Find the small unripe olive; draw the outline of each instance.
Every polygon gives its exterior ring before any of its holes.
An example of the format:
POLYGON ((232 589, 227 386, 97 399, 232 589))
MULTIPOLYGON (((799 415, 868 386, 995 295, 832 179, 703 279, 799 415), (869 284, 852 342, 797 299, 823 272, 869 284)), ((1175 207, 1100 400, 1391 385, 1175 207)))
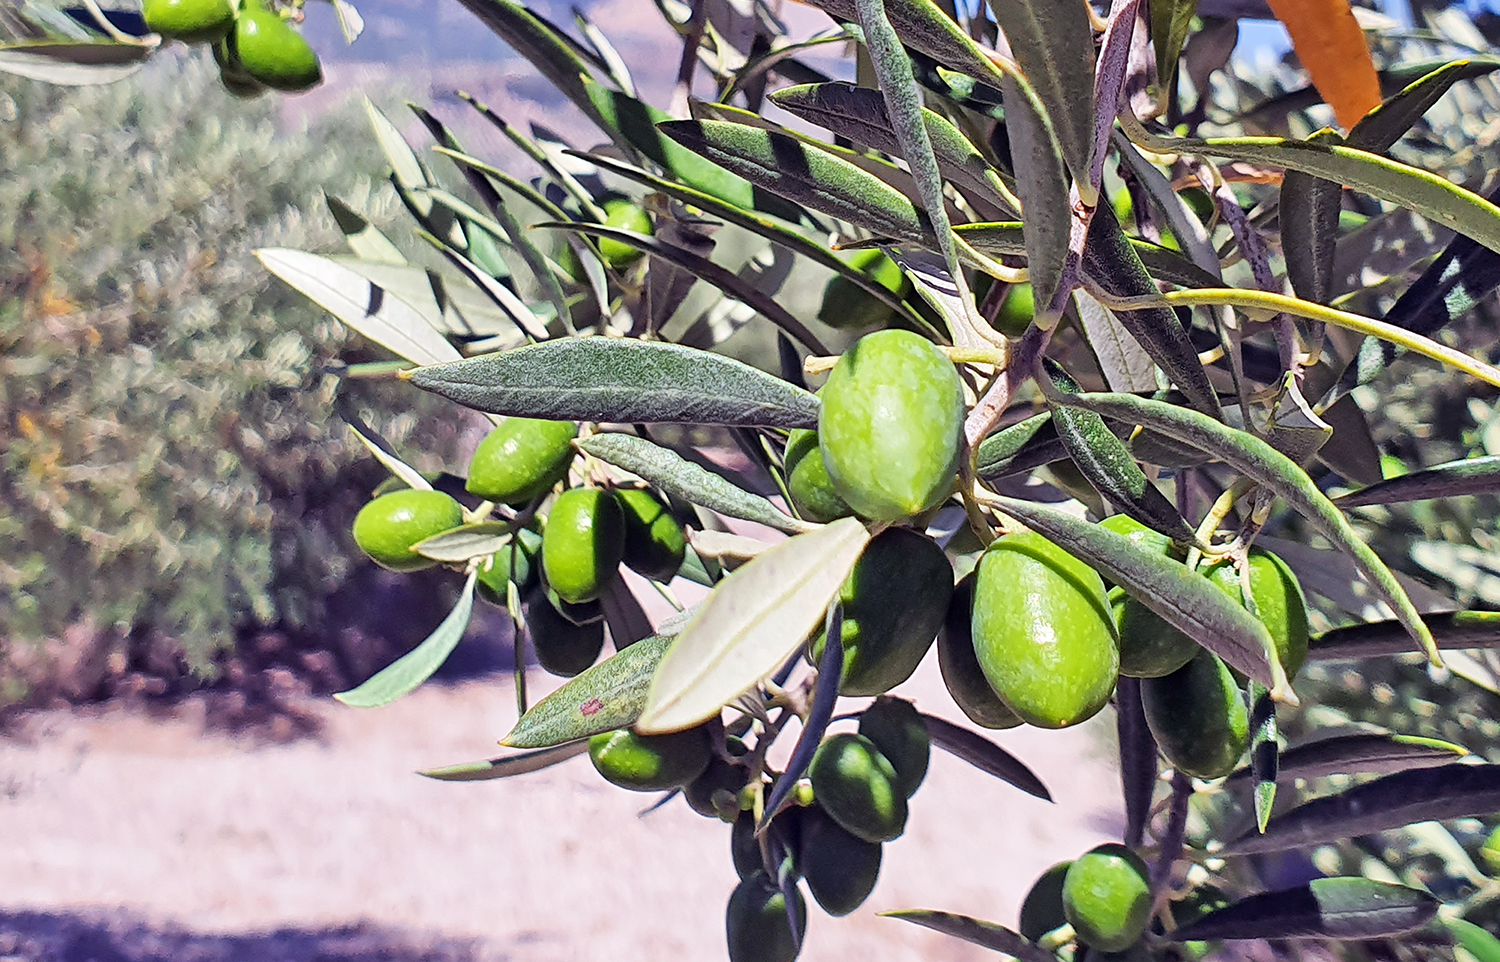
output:
MULTIPOLYGON (((643 209, 627 199, 617 198, 604 203, 605 226, 615 227, 650 236, 654 231, 650 215, 643 209)), ((598 244, 601 255, 610 268, 618 271, 626 269, 639 260, 644 255, 641 250, 621 241, 606 237, 601 237, 598 244)))
POLYGON ((1009 337, 1018 338, 1023 336, 1032 323, 1035 313, 1034 292, 1030 283, 1011 284, 994 322, 995 328, 1009 337))
POLYGON ((466 490, 484 500, 522 506, 550 490, 556 483, 564 478, 576 453, 571 442, 577 435, 577 424, 570 421, 555 421, 513 417, 493 429, 477 447, 469 466, 466 490))
POLYGON ((236 19, 230 39, 233 60, 252 78, 274 89, 291 92, 305 91, 321 83, 323 78, 319 60, 314 50, 294 28, 274 12, 266 9, 256 0, 247 0, 236 19))
POLYGON ((836 491, 823 461, 816 431, 808 429, 795 429, 790 433, 784 455, 784 464, 788 490, 793 503, 803 518, 820 523, 825 523, 854 514, 853 510, 836 491))
POLYGON ((891 764, 866 737, 848 732, 831 735, 819 747, 810 766, 809 775, 817 802, 825 812, 849 832, 868 842, 884 842, 899 836, 904 830, 907 814, 906 797, 900 788, 896 773, 891 764))
POLYGON ((488 603, 504 608, 508 602, 507 584, 514 580, 519 593, 525 593, 536 578, 536 562, 541 544, 541 535, 535 531, 523 528, 517 531, 506 545, 492 557, 479 565, 476 586, 478 595, 488 603))
POLYGON ((353 522, 353 536, 360 549, 382 566, 397 571, 412 571, 434 566, 436 562, 415 552, 413 546, 432 536, 460 525, 463 519, 461 506, 450 496, 439 491, 408 489, 381 495, 364 506, 353 522))
POLYGON ((726 912, 726 932, 730 962, 794 962, 806 927, 806 907, 799 890, 792 888, 795 900, 792 913, 796 921, 795 931, 789 919, 784 893, 762 872, 742 880, 731 895, 726 912))
POLYGON ((605 628, 602 617, 574 620, 558 610, 543 591, 534 588, 523 596, 522 609, 533 650, 541 667, 551 674, 563 677, 572 677, 592 666, 604 648, 605 628))
POLYGON ((711 755, 708 734, 702 726, 662 735, 639 735, 627 729, 595 735, 589 740, 589 755, 596 769, 612 784, 635 791, 661 791, 680 787, 699 775, 708 765, 711 755))
POLYGON ((643 488, 618 488, 613 492, 622 509, 624 525, 624 563, 633 570, 648 578, 665 583, 674 578, 684 560, 687 541, 683 528, 667 507, 650 490, 643 488))
POLYGON ((1012 710, 1027 722, 1041 727, 1061 728, 1080 723, 1096 714, 1107 702, 1118 676, 1118 651, 1114 622, 1098 573, 1039 534, 1024 531, 1000 537, 983 554, 976 571, 976 592, 972 626, 975 654, 990 685, 1012 710))
POLYGON ((875 886, 882 858, 882 846, 856 837, 841 827, 815 805, 802 811, 801 819, 799 867, 811 893, 820 906, 832 916, 849 915, 864 902, 875 886))
POLYGON ((596 599, 617 574, 624 553, 624 520, 622 510, 613 493, 591 488, 575 488, 562 493, 554 503, 544 530, 542 556, 544 573, 548 583, 562 600, 575 604, 596 599))
MULTIPOLYGON (((819 321, 837 329, 852 330, 886 326, 896 315, 895 310, 841 274, 835 274, 826 284, 818 313, 819 321)), ((845 260, 850 266, 867 274, 873 280, 900 298, 908 297, 913 286, 898 264, 878 248, 856 250, 845 260)))
POLYGON ((1249 717, 1245 699, 1228 667, 1210 651, 1201 651, 1180 669, 1163 677, 1142 679, 1141 697, 1147 723, 1164 757, 1179 771, 1204 779, 1223 777, 1233 771, 1249 744, 1249 717))
POLYGON ((1093 948, 1109 952, 1122 952, 1140 939, 1149 921, 1152 903, 1148 870, 1143 860, 1131 849, 1116 843, 1107 843, 1091 850, 1074 861, 1067 871, 1063 887, 1063 904, 1065 914, 1081 941, 1093 948))
POLYGON ((958 468, 965 411, 962 382, 953 365, 929 340, 907 330, 884 330, 863 337, 842 355, 820 392, 822 405, 817 429, 825 466, 837 492, 858 514, 875 521, 897 521, 923 513, 937 506, 950 495, 958 468))
MULTIPOLYGON (((684 799, 695 812, 706 817, 716 817, 733 823, 740 813, 739 794, 750 781, 750 774, 745 766, 715 754, 704 771, 683 788, 684 799)), ((731 758, 738 759, 748 751, 743 742, 735 736, 726 736, 726 747, 731 758)))
POLYGON ((143 0, 142 14, 148 29, 165 37, 191 43, 213 42, 225 38, 234 24, 235 10, 230 0, 143 0))
POLYGON ((1063 906, 1063 889, 1065 877, 1072 861, 1064 861, 1054 865, 1039 877, 1025 896, 1020 910, 1018 932, 1030 941, 1038 941, 1048 932, 1058 928, 1067 922, 1063 906))
POLYGON ((927 726, 921 715, 908 700, 882 695, 861 714, 858 729, 859 734, 869 739, 891 764, 896 773, 898 786, 908 798, 912 796, 925 777, 929 765, 931 741, 927 726))
POLYGON ((1009 729, 1023 724, 1022 720, 995 692, 986 679, 975 652, 972 634, 972 619, 975 576, 971 573, 956 585, 938 640, 939 667, 946 687, 954 701, 970 720, 983 727, 994 729, 1009 729))

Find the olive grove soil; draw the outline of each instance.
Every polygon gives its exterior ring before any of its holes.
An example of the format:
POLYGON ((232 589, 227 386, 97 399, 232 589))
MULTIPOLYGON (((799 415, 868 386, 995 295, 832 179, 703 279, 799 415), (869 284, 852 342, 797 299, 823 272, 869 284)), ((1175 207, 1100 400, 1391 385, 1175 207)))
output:
MULTIPOLYGON (((24 717, 0 748, 0 956, 32 962, 141 962, 165 958, 228 962, 340 960, 612 960, 724 959, 724 907, 737 878, 729 856, 729 826, 694 814, 681 800, 643 818, 637 814, 653 799, 605 784, 584 758, 513 780, 473 784, 442 784, 412 774, 421 768, 487 757, 514 720, 515 700, 507 677, 428 687, 384 709, 361 711, 310 698, 306 707, 324 721, 319 737, 265 748, 204 731, 191 698, 173 720, 153 721, 121 709, 40 712, 24 717)), ((1023 729, 988 734, 1032 765, 1059 801, 1053 805, 1028 797, 936 749, 904 836, 887 845, 878 886, 859 912, 838 920, 811 908, 805 961, 904 957, 959 962, 993 957, 976 947, 873 913, 893 908, 938 907, 1015 925, 1017 907, 1036 874, 1119 834, 1121 822, 1118 781, 1101 748, 1114 723, 1110 712, 1075 731, 1023 729)), ((924 709, 959 721, 931 656, 900 690, 924 709)), ((533 698, 559 682, 537 679, 533 698)))

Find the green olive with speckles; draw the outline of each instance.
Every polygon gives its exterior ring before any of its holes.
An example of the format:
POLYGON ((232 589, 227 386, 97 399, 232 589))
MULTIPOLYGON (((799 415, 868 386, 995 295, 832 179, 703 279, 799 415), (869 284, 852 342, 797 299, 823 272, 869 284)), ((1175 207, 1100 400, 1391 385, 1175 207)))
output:
POLYGON ((820 451, 836 492, 861 516, 877 521, 897 521, 919 515, 941 504, 951 493, 959 464, 965 408, 962 383, 952 363, 929 341, 910 331, 888 330, 867 335, 850 347, 837 362, 820 394, 822 401, 818 427, 820 451))
POLYGON ((1100 576, 1094 570, 1036 532, 1020 532, 998 538, 982 556, 977 568, 972 633, 976 656, 987 680, 1003 701, 1027 723, 1047 728, 1065 728, 1090 718, 1107 703, 1118 676, 1119 655, 1114 623, 1100 576))
POLYGON ((1142 937, 1150 918, 1152 900, 1147 866, 1140 856, 1124 845, 1108 843, 1096 847, 1073 862, 1066 871, 1062 896, 1065 916, 1073 926, 1080 940, 1092 948, 1108 952, 1121 952, 1135 944, 1142 937))
POLYGON ((431 567, 438 563, 415 552, 413 546, 433 536, 458 526, 463 522, 462 507, 450 496, 439 491, 407 489, 381 495, 364 506, 356 516, 352 531, 356 544, 370 557, 384 567, 398 571, 412 571, 431 567))
POLYGON ((589 755, 597 771, 613 784, 633 791, 662 791, 681 787, 702 773, 709 763, 711 756, 710 743, 706 728, 700 726, 664 735, 639 735, 627 729, 595 735, 589 739, 589 755))
POLYGON ((514 505, 524 505, 550 490, 565 477, 576 454, 571 442, 577 436, 578 426, 575 422, 512 417, 493 429, 477 447, 469 465, 466 490, 485 500, 514 505))
POLYGON ((1245 698, 1228 667, 1210 651, 1201 651, 1180 669, 1163 677, 1142 679, 1141 694, 1146 720, 1162 754, 1175 769, 1199 778, 1214 779, 1229 775, 1243 755, 1249 743, 1249 717, 1245 698))
POLYGON ((204 43, 217 41, 225 37, 234 25, 235 9, 230 0, 144 0, 141 13, 149 30, 169 39, 176 39, 188 43, 204 43))

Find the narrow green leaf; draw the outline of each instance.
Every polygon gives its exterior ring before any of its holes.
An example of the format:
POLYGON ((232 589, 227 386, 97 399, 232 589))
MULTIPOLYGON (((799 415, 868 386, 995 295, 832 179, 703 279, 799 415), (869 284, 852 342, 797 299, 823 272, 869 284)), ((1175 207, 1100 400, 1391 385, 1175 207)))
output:
POLYGON ((257 251, 256 255, 267 269, 354 330, 399 356, 418 364, 434 364, 460 358, 458 350, 413 307, 344 265, 319 255, 288 249, 269 248, 257 251))
POLYGON ((414 468, 404 462, 392 452, 385 449, 383 441, 378 442, 350 424, 350 430, 372 455, 397 478, 415 490, 427 491, 433 489, 431 483, 414 468))
POLYGON ((1333 503, 1319 490, 1301 467, 1264 441, 1246 432, 1232 428, 1203 414, 1159 401, 1121 394, 1088 394, 1066 397, 1067 403, 1075 403, 1111 418, 1145 426, 1212 455, 1281 497, 1351 559, 1430 657, 1439 661, 1434 640, 1407 594, 1391 572, 1333 503))
MULTIPOLYGON (((1295 170, 1286 172, 1280 192, 1280 221, 1287 275, 1297 296, 1313 303, 1327 303, 1334 291, 1334 266, 1338 237, 1342 190, 1339 184, 1295 170)), ((1321 143, 1343 143, 1337 132, 1325 128, 1313 134, 1309 140, 1321 143)))
POLYGON ((1139 551, 1131 539, 1052 508, 998 496, 993 499, 999 507, 1109 577, 1171 625, 1191 637, 1249 677, 1277 691, 1279 697, 1288 691, 1283 671, 1267 659, 1273 643, 1263 624, 1206 578, 1167 556, 1139 551))
POLYGON ((414 385, 488 413, 551 419, 629 423, 691 423, 795 428, 816 426, 819 406, 817 396, 750 366, 723 356, 665 343, 613 338, 592 337, 561 339, 446 364, 418 368, 407 375, 414 385))
POLYGON ((547 322, 511 290, 509 286, 497 280, 463 254, 429 232, 419 229, 416 233, 419 238, 429 243, 478 288, 486 295, 491 303, 521 337, 517 339, 544 340, 548 337, 547 322))
POLYGON ((1144 841, 1146 828, 1151 816, 1153 796, 1159 773, 1158 746, 1149 728, 1141 697, 1141 680, 1123 675, 1117 681, 1116 702, 1117 736, 1126 823, 1122 840, 1127 846, 1138 847, 1144 841))
MULTIPOLYGON (((1336 660, 1404 654, 1410 651, 1409 634, 1401 621, 1389 620, 1334 629, 1312 638, 1308 657, 1313 660, 1336 660)), ((1458 650, 1479 648, 1500 649, 1500 612, 1462 611, 1423 616, 1441 650, 1458 650)))
MULTIPOLYGON (((1278 780, 1285 782, 1298 778, 1308 780, 1346 774, 1381 774, 1448 764, 1469 754, 1468 750, 1457 744, 1425 737, 1362 732, 1321 738, 1281 751, 1278 780)), ((1252 774, 1248 767, 1231 774, 1225 785, 1245 780, 1252 774)))
POLYGON ((1242 899, 1166 935, 1172 941, 1271 939, 1290 938, 1369 939, 1399 935, 1427 924, 1436 914, 1440 902, 1424 891, 1359 877, 1317 878, 1306 885, 1291 889, 1262 893, 1242 899))
POLYGON ((465 633, 473 610, 477 572, 470 572, 458 602, 437 628, 414 649, 357 687, 334 695, 340 701, 353 707, 368 708, 384 706, 409 693, 429 678, 449 656, 465 633))
POLYGON ((406 265, 406 258, 394 244, 370 222, 343 201, 325 192, 324 199, 336 223, 353 253, 362 260, 395 265, 406 265))
POLYGON ((1006 750, 978 733, 934 715, 920 713, 933 744, 984 772, 1002 780, 1028 794, 1049 802, 1054 801, 1046 787, 1030 768, 1006 750))
MULTIPOLYGON (((1041 116, 1048 121, 1085 205, 1091 207, 1099 201, 1090 176, 1093 153, 1095 109, 1094 99, 1095 53, 1093 34, 1084 6, 1072 0, 991 0, 988 6, 1006 38, 1023 75, 1035 92, 1041 116)), ((1014 105, 1011 96, 1006 98, 1008 121, 1014 105)), ((1021 162, 1018 154, 1017 173, 1021 177, 1021 162)), ((1016 133, 1008 122, 1013 142, 1016 133)))
POLYGON ((412 549, 425 557, 444 563, 462 564, 476 558, 489 557, 510 544, 513 526, 508 522, 491 521, 463 525, 432 536, 414 545, 412 549))
POLYGON ((1250 723, 1251 777, 1253 781, 1253 801, 1257 828, 1263 832, 1270 818, 1276 794, 1280 761, 1277 718, 1274 702, 1264 686, 1251 681, 1248 692, 1251 704, 1250 723))
POLYGON ((0 45, 0 71, 52 84, 77 86, 110 83, 123 79, 136 72, 157 49, 157 43, 123 43, 114 41, 80 42, 47 39, 32 40, 0 45))
POLYGON ((601 433, 582 440, 577 444, 584 452, 638 476, 674 496, 728 516, 758 523, 789 533, 800 533, 820 527, 786 515, 765 498, 747 491, 670 450, 643 438, 623 433, 601 433))
POLYGON ((1197 0, 1155 0, 1149 6, 1150 14, 1151 41, 1156 54, 1156 61, 1158 82, 1164 89, 1169 87, 1174 81, 1182 48, 1197 8, 1197 0))
POLYGON ((1500 939, 1477 925, 1464 919, 1442 919, 1442 924, 1447 927, 1456 945, 1460 946, 1470 953, 1477 962, 1500 962, 1500 939))
POLYGON ((1154 362, 1135 339, 1114 316, 1112 312, 1083 290, 1074 290, 1073 304, 1105 381, 1110 390, 1129 393, 1140 392, 1154 392, 1158 387, 1154 362))
POLYGON ((1500 494, 1500 456, 1487 456, 1450 462, 1382 481, 1334 499, 1341 508, 1483 494, 1500 494))
POLYGON ((778 303, 771 295, 752 286, 732 272, 708 259, 682 247, 667 243, 656 237, 602 225, 569 222, 537 224, 538 228, 566 229, 623 243, 670 262, 719 289, 725 294, 753 308, 811 351, 820 355, 829 353, 821 341, 798 319, 778 303))
MULTIPOLYGON (((1002 71, 979 46, 939 5, 929 0, 887 0, 885 6, 887 16, 905 45, 935 59, 941 65, 998 88, 1002 71)), ((858 19, 854 0, 807 0, 811 5, 822 9, 838 21, 857 25, 858 19)))
POLYGON ((683 630, 658 669, 636 729, 647 734, 682 730, 717 715, 721 709, 776 670, 803 643, 822 618, 870 537, 861 522, 847 517, 811 532, 792 537, 749 561, 718 586, 683 630))
POLYGON ((461 764, 423 771, 418 774, 441 781, 481 781, 509 777, 541 770, 586 753, 588 749, 587 741, 576 741, 557 746, 514 754, 479 762, 461 764))
POLYGON ((398 185, 409 190, 432 185, 431 176, 397 128, 389 119, 367 96, 363 101, 368 119, 375 134, 377 142, 391 167, 398 185))
MULTIPOLYGON (((1000 83, 1006 106, 1006 128, 1016 169, 1016 191, 1022 206, 1028 268, 1038 312, 1050 312, 1064 279, 1064 266, 1068 257, 1073 218, 1065 160, 1066 154, 1059 151, 1056 130, 1036 92, 1022 79, 1007 74, 1000 83)), ((1089 72, 1089 100, 1092 104, 1092 66, 1089 72)), ((1086 184, 1087 167, 1077 185, 1086 184)), ((1073 2, 1081 18, 1084 9, 1073 2)), ((1007 2, 996 6, 1025 6, 1007 2)), ((1092 112, 1086 115, 1091 126, 1092 112)))
POLYGON ((1222 852, 1227 855, 1242 855, 1306 847, 1330 841, 1394 829, 1417 822, 1489 815, 1500 809, 1500 765, 1474 765, 1455 763, 1438 767, 1401 771, 1336 793, 1311 800, 1272 819, 1263 834, 1251 834, 1229 843, 1222 852))
POLYGON ((958 914, 932 910, 900 910, 877 913, 882 916, 911 922, 1015 958, 1024 962, 1055 962, 1056 958, 1052 953, 1005 927, 958 914))
POLYGON ((1387 151, 1433 106, 1460 80, 1473 79, 1500 68, 1500 58, 1472 58, 1453 61, 1439 66, 1415 80, 1365 116, 1350 130, 1348 141, 1352 146, 1378 153, 1387 151))
POLYGON ((992 434, 980 443, 977 454, 976 475, 986 480, 993 480, 1025 472, 1067 457, 1068 453, 1058 433, 1050 411, 1035 415, 992 434))
MULTIPOLYGON (((769 98, 780 107, 828 130, 887 153, 899 155, 903 153, 892 129, 885 102, 879 91, 842 82, 793 86, 776 91, 769 98)), ((1000 171, 989 164, 973 144, 949 120, 923 107, 922 118, 939 165, 944 175, 956 184, 966 187, 1008 212, 1015 213, 1013 188, 1000 171)))
POLYGON ((520 748, 543 748, 563 744, 632 725, 640 715, 652 676, 673 641, 673 635, 657 635, 642 639, 586 670, 531 707, 501 741, 502 745, 520 748))

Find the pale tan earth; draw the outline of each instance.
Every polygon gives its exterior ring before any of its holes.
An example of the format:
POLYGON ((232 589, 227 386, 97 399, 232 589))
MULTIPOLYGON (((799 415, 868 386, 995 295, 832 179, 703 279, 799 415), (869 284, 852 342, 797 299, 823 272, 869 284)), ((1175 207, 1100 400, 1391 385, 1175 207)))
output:
MULTIPOLYGON (((33 714, 0 744, 0 961, 71 962, 337 960, 486 960, 652 962, 724 959, 723 908, 736 878, 728 853, 728 826, 697 816, 679 800, 645 817, 637 814, 655 799, 608 786, 581 757, 544 772, 485 783, 442 783, 414 775, 415 770, 493 756, 517 709, 508 675, 449 686, 429 685, 387 708, 357 711, 327 699, 309 705, 325 722, 320 736, 277 746, 205 732, 190 700, 173 720, 159 721, 118 709, 33 714)), ((864 908, 841 920, 812 909, 804 960, 980 960, 993 954, 907 923, 875 916, 880 909, 943 908, 1014 925, 1018 904, 1033 879, 1049 865, 1118 835, 1122 820, 1117 777, 1105 758, 1114 720, 1108 710, 1080 729, 1055 733, 1026 728, 991 734, 1036 771, 1058 800, 1054 805, 1030 797, 939 751, 914 800, 907 834, 887 846, 880 882, 864 908)), ((959 720, 931 657, 901 692, 933 712, 959 720)))

